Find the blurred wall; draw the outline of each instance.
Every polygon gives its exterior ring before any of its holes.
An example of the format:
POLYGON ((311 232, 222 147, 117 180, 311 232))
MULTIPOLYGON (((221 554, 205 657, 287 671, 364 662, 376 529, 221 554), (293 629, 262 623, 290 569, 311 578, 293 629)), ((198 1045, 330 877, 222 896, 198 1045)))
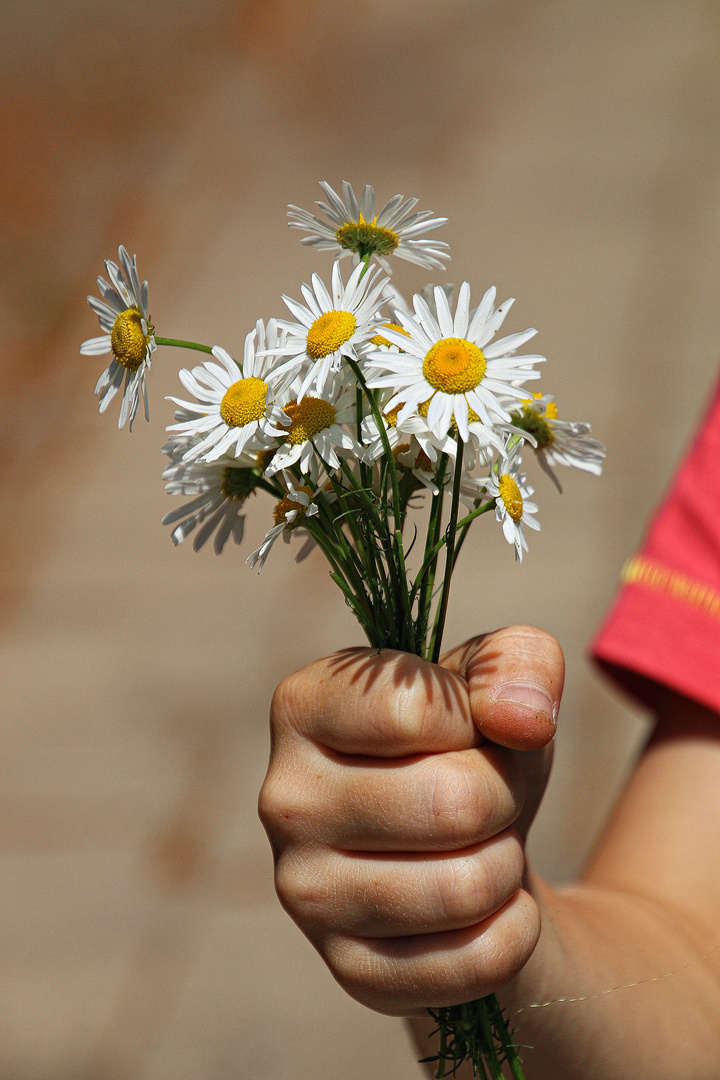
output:
MULTIPOLYGON (((542 528, 521 568, 488 523, 470 536, 456 580, 446 641, 514 621, 537 623, 557 635, 569 661, 555 775, 531 842, 536 865, 556 880, 577 872, 648 726, 588 668, 585 647, 689 434, 717 371, 720 147, 718 141, 720 11, 713 3, 629 0, 577 5, 566 0, 337 0, 219 0, 113 4, 98 0, 4 4, 0 16, 0 228, 0 400, 3 711, 0 800, 0 1071, 7 1080, 290 1080, 315 1073, 341 1078, 420 1076, 399 1024, 365 1011, 344 996, 274 900, 270 857, 254 808, 267 757, 266 706, 278 678, 322 652, 361 638, 317 554, 298 570, 288 549, 275 552, 259 578, 243 562, 265 531, 268 507, 257 500, 243 551, 173 550, 159 520, 169 507, 160 482, 162 433, 182 358, 162 350, 150 375, 152 422, 118 434, 115 407, 99 418, 91 391, 105 360, 78 356, 78 344, 98 331, 84 298, 120 242, 137 253, 158 333, 221 344, 237 354, 255 318, 282 314, 281 297, 331 261, 301 247, 283 217, 288 201, 310 208, 320 179, 373 183, 381 201, 400 190, 449 218, 450 278, 518 297, 509 329, 535 325, 562 417, 588 419, 609 448, 604 477, 566 476, 563 498, 538 481, 542 528)), ((394 278, 408 294, 428 278, 401 265, 394 278)))

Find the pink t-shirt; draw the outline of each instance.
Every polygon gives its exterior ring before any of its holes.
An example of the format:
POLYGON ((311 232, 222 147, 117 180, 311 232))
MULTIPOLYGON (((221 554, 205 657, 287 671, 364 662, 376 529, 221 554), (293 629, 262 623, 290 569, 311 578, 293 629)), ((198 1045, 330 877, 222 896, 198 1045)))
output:
POLYGON ((699 431, 674 478, 669 493, 654 516, 639 552, 629 559, 622 572, 622 586, 592 646, 591 655, 612 674, 614 666, 644 675, 720 712, 720 389, 718 385, 699 431))

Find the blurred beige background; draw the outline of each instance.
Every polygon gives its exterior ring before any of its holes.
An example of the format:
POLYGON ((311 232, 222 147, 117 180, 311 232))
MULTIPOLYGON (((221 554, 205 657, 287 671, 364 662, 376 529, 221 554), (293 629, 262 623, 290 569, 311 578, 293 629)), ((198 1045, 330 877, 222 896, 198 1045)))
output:
MULTIPOLYGON (((310 208, 321 180, 374 184, 381 202, 399 190, 451 219, 439 236, 451 243, 450 278, 518 297, 509 330, 535 325, 562 417, 590 420, 609 450, 603 479, 564 474, 565 496, 537 480, 543 530, 520 568, 489 522, 469 539, 456 580, 446 641, 514 621, 534 622, 557 635, 569 660, 554 779, 530 844, 539 869, 558 880, 578 870, 648 726, 592 672, 583 653, 689 433, 718 368, 720 212, 720 7, 700 0, 525 0, 218 0, 112 4, 103 0, 5 2, 0 13, 0 225, 2 749, 0 756, 0 1074, 4 1080, 365 1080, 421 1076, 400 1023, 367 1012, 344 996, 274 898, 270 855, 254 809, 267 758, 267 706, 276 681, 314 656, 361 638, 317 553, 299 570, 282 544, 258 578, 243 563, 267 527, 258 499, 243 550, 174 550, 159 520, 171 506, 160 481, 163 429, 186 355, 158 352, 149 378, 153 424, 118 433, 116 405, 99 418, 91 391, 105 360, 78 355, 79 342, 99 332, 84 298, 120 242, 136 253, 158 333, 222 344, 236 354, 257 316, 282 315, 281 292, 295 294, 313 271, 327 273, 332 259, 302 248, 284 220, 288 201, 310 208)), ((409 293, 428 277, 400 264, 394 278, 409 293)))

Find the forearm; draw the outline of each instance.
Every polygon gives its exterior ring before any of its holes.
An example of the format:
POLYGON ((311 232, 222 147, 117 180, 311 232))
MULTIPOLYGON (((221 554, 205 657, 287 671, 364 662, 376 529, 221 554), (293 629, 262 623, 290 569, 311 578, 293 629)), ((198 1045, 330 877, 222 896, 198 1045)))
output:
POLYGON ((531 961, 501 997, 517 1029, 520 1042, 530 1047, 523 1054, 528 1080, 634 1080, 648 1076, 656 1080, 717 1080, 720 1053, 718 964, 701 959, 715 943, 680 911, 642 893, 629 894, 584 883, 571 889, 554 891, 539 883, 537 887, 543 916, 543 933, 531 961))
MULTIPOLYGON (((685 926, 681 911, 669 910, 644 895, 630 895, 582 884, 567 890, 554 890, 539 880, 530 888, 541 908, 543 929, 535 953, 517 978, 497 994, 523 1048, 523 1064, 527 1080, 635 1080, 646 1076, 658 1080, 718 1080, 720 1058, 720 991, 718 966, 712 957, 703 958, 713 943, 696 928, 685 926)), ((434 1025, 424 1021, 409 1021, 421 1056, 432 1053, 428 1037, 434 1025)))
MULTIPOLYGON (((682 727, 665 725, 672 735, 655 742, 642 758, 581 882, 557 891, 528 873, 526 884, 541 910, 542 932, 534 954, 512 984, 498 992, 522 1044, 529 1047, 522 1053, 528 1080, 634 1080, 646 1076, 658 1080, 716 1080, 720 1073, 720 890, 718 868, 720 845, 720 750, 718 717, 691 713, 682 715, 682 727)), ((426 1048, 429 1028, 425 1025, 420 1044, 426 1048)))

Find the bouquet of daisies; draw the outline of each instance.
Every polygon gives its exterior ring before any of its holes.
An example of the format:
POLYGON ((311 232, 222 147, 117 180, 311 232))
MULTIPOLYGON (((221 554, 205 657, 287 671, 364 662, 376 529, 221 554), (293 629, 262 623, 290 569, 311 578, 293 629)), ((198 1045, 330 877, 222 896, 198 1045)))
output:
MULTIPOLYGON (((537 334, 534 328, 499 336, 513 299, 497 304, 495 287, 488 288, 473 305, 470 285, 429 285, 408 304, 391 282, 391 259, 396 256, 429 269, 444 269, 449 245, 428 236, 448 220, 416 209, 417 199, 395 195, 377 214, 373 188, 366 184, 358 200, 351 186, 343 182, 341 195, 322 182, 326 200, 318 203, 322 217, 290 205, 289 224, 306 232, 302 243, 336 253, 329 283, 316 274, 300 288, 301 299, 283 296, 290 317, 258 320, 245 339, 242 357, 233 358, 225 349, 157 335, 149 315, 147 282, 140 283, 135 258, 120 246, 118 263, 106 261, 108 279, 98 278, 101 298, 87 298, 104 332, 80 346, 84 354, 113 354, 96 387, 102 413, 120 393, 119 427, 133 424, 141 402, 148 420, 147 374, 158 346, 182 347, 208 354, 196 367, 179 371, 184 394, 175 398, 175 422, 167 428, 165 481, 167 493, 186 499, 164 517, 175 545, 192 535, 195 551, 211 540, 218 555, 230 539, 241 544, 249 497, 261 491, 272 497, 271 519, 262 543, 245 560, 260 572, 279 538, 302 537, 298 561, 317 545, 371 645, 404 650, 436 663, 440 654, 452 574, 469 529, 476 518, 492 513, 519 561, 528 549, 526 531, 540 529, 521 458, 528 450, 559 489, 555 468, 562 465, 600 474, 604 447, 589 436, 589 424, 560 420, 552 395, 533 391, 544 356, 520 351, 537 334), (351 256, 351 268, 344 278, 342 257, 351 256)), ((465 1005, 432 1010, 440 1033, 439 1076, 470 1059, 478 1076, 501 1077, 504 1060, 516 1079, 523 1076, 518 1050, 493 994, 465 1005)))

